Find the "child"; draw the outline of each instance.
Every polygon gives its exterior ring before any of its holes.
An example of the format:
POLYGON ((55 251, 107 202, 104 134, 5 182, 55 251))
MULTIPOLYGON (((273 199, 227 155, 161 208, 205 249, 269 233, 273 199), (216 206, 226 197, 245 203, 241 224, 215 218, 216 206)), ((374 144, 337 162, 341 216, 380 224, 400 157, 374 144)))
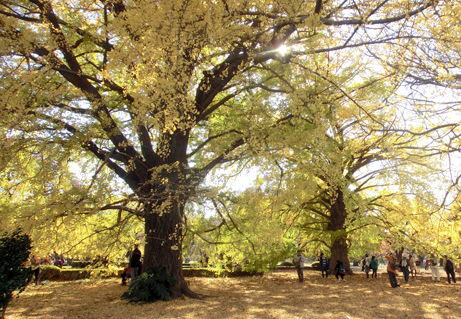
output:
POLYGON ((126 267, 125 267, 121 274, 122 281, 121 285, 124 286, 128 285, 127 284, 127 277, 130 276, 131 278, 130 273, 130 268, 126 267))
POLYGON ((337 263, 335 268, 336 272, 335 277, 336 275, 336 279, 338 279, 338 282, 341 282, 341 279, 340 281, 339 276, 341 276, 342 281, 345 281, 344 277, 345 273, 345 268, 343 264, 340 260, 337 260, 337 263))

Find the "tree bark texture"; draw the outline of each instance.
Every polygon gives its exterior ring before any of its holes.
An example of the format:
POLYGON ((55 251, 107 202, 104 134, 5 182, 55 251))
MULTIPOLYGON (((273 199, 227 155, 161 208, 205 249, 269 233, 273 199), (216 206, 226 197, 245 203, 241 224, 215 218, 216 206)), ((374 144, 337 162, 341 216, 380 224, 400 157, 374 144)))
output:
POLYGON ((161 160, 161 165, 167 165, 166 169, 151 177, 152 182, 149 183, 147 192, 143 190, 142 197, 146 199, 144 206, 145 226, 145 248, 143 264, 143 268, 146 269, 157 265, 165 267, 166 273, 175 279, 175 283, 170 289, 170 299, 176 299, 185 296, 193 298, 199 297, 189 289, 183 276, 182 265, 182 248, 184 213, 184 204, 187 200, 189 193, 194 187, 185 177, 187 166, 186 152, 188 143, 188 134, 179 132, 171 135, 165 134, 162 139, 169 151, 161 160))
POLYGON ((146 269, 158 265, 165 267, 167 274, 173 277, 176 282, 170 289, 170 299, 182 298, 184 295, 193 298, 198 298, 198 295, 192 292, 188 287, 183 275, 182 266, 182 220, 184 206, 175 202, 162 212, 155 211, 150 207, 145 208, 150 212, 146 212, 145 223, 146 243, 143 264, 143 268, 146 269))
MULTIPOLYGON (((344 236, 339 238, 335 238, 335 239, 331 248, 331 265, 334 267, 336 264, 337 260, 339 260, 343 262, 347 274, 352 275, 353 273, 350 266, 350 262, 348 258, 348 248, 346 240, 346 236, 344 236)), ((334 269, 331 270, 334 271, 334 269)))
MULTIPOLYGON (((350 275, 353 273, 350 267, 350 262, 348 258, 348 254, 347 235, 345 228, 345 223, 347 214, 345 205, 344 200, 343 192, 341 190, 337 190, 336 197, 333 202, 330 208, 330 220, 326 230, 332 231, 331 261, 332 269, 338 260, 342 261, 346 270, 346 273, 350 275)), ((330 270, 334 272, 334 269, 330 270)))

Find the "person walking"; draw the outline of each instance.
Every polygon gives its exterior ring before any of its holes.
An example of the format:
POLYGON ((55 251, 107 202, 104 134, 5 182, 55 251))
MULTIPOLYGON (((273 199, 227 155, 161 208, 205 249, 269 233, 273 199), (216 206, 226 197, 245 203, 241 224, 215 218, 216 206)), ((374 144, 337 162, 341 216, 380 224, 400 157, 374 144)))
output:
POLYGON ((435 254, 431 254, 430 257, 429 261, 431 270, 432 280, 433 281, 435 281, 435 276, 437 277, 437 281, 440 282, 440 275, 439 268, 437 264, 437 258, 433 255, 435 254))
POLYGON ((38 286, 40 282, 39 280, 40 278, 40 268, 41 260, 39 256, 35 255, 32 258, 30 265, 31 267, 31 275, 28 282, 29 284, 33 281, 36 286, 38 286))
POLYGON ((371 257, 367 256, 369 255, 367 253, 364 258, 363 263, 365 270, 367 280, 369 278, 370 266, 371 257))
POLYGON ((419 273, 420 275, 421 271, 421 261, 417 256, 415 259, 416 273, 419 273))
POLYGON ((323 278, 328 278, 329 265, 328 260, 324 255, 325 254, 321 253, 319 260, 321 272, 323 278))
POLYGON ((335 275, 336 279, 338 279, 338 282, 345 281, 344 277, 345 273, 345 268, 343 262, 339 260, 337 260, 337 263, 335 267, 335 275), (340 276, 341 278, 340 280, 339 278, 340 276))
POLYGON ((444 255, 443 262, 443 267, 447 275, 448 282, 449 284, 451 283, 450 278, 453 279, 453 283, 456 283, 454 267, 453 261, 446 255, 444 255))
POLYGON ((141 267, 142 267, 141 259, 142 255, 140 250, 139 249, 137 243, 134 247, 134 249, 131 253, 129 264, 131 271, 131 281, 133 281, 139 276, 141 267))
POLYGON ((397 281, 396 276, 397 263, 394 263, 395 260, 396 262, 396 258, 395 254, 386 254, 385 257, 388 260, 387 271, 389 277, 390 283, 392 288, 401 287, 399 286, 397 281))
POLYGON ((409 261, 408 256, 407 254, 403 254, 402 257, 402 259, 400 263, 400 268, 404 275, 404 279, 407 284, 409 283, 409 261))
POLYGON ((372 271, 371 279, 372 277, 377 278, 377 275, 378 263, 375 256, 372 256, 371 259, 370 263, 370 267, 372 271))
POLYGON ((302 252, 301 250, 297 250, 297 255, 294 256, 293 262, 297 270, 297 271, 299 282, 303 282, 303 278, 304 262, 306 261, 305 257, 300 253, 302 252))
POLYGON ((413 276, 411 277, 416 277, 416 271, 415 258, 411 253, 409 256, 409 260, 410 274, 413 276))

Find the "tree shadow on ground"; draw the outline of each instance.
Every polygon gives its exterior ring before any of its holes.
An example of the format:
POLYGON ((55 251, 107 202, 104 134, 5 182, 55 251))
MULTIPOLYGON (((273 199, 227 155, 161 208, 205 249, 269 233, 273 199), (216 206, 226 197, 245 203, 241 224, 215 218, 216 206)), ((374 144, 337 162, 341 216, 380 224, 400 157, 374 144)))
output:
POLYGON ((70 283, 54 283, 42 286, 29 288, 7 311, 7 318, 15 319, 24 318, 50 319, 59 318, 228 318, 308 318, 313 317, 330 318, 461 318, 461 284, 448 285, 444 277, 441 283, 434 283, 428 275, 411 279, 409 285, 404 285, 402 276, 397 277, 402 288, 390 288, 387 274, 381 272, 376 279, 366 279, 364 274, 346 276, 346 282, 339 282, 333 277, 324 280, 316 271, 305 271, 306 281, 302 283, 297 282, 294 269, 269 273, 261 277, 217 278, 186 278, 193 291, 209 296, 202 300, 188 299, 148 304, 130 304, 119 298, 127 287, 121 287, 117 280, 85 281, 70 283))

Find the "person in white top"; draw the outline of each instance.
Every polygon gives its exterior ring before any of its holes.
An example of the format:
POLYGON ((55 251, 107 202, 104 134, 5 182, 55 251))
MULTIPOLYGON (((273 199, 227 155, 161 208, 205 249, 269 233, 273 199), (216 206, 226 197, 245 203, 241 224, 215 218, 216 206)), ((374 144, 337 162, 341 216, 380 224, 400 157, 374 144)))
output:
POLYGON ((303 277, 304 263, 306 260, 306 258, 300 253, 303 251, 299 250, 298 251, 293 260, 293 262, 297 270, 297 271, 299 282, 303 282, 303 277))
POLYGON ((371 257, 368 256, 368 254, 366 254, 364 259, 363 262, 363 263, 365 267, 366 278, 368 279, 369 278, 370 266, 371 257))
POLYGON ((435 254, 432 253, 429 260, 431 269, 432 281, 435 281, 435 277, 437 277, 437 281, 440 282, 440 276, 439 269, 437 263, 438 258, 433 255, 435 254))

